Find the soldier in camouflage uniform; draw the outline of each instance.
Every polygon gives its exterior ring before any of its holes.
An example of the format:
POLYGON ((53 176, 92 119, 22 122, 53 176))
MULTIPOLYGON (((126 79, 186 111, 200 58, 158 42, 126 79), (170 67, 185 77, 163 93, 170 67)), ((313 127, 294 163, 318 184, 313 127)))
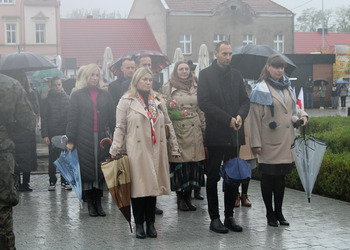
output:
POLYGON ((15 249, 15 237, 13 231, 13 226, 12 207, 18 204, 18 195, 17 191, 18 185, 18 180, 14 173, 14 164, 15 164, 13 155, 15 147, 14 142, 9 138, 9 134, 17 133, 35 129, 35 117, 31 105, 21 84, 15 80, 4 75, 0 74, 0 249, 15 249))

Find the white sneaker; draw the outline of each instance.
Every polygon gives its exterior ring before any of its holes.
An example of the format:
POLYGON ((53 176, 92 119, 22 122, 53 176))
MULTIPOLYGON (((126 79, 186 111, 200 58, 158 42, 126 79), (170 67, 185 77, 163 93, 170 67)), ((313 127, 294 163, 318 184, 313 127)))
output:
POLYGON ((67 184, 65 184, 65 190, 72 190, 71 184, 70 186, 67 182, 67 184))
POLYGON ((48 191, 55 191, 56 189, 56 185, 54 183, 50 183, 50 185, 48 189, 48 191))

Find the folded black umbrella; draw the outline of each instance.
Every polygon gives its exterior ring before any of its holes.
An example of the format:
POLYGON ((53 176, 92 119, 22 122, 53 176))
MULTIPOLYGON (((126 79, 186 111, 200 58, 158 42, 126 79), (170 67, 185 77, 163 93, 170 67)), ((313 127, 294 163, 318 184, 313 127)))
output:
POLYGON ((263 68, 266 64, 267 59, 270 55, 274 54, 278 54, 286 61, 287 65, 285 69, 286 76, 290 76, 296 67, 296 66, 288 57, 281 53, 273 49, 266 45, 254 45, 250 44, 233 48, 233 56, 231 62, 231 67, 235 68, 241 72, 244 78, 248 79, 257 80, 259 77, 263 68))

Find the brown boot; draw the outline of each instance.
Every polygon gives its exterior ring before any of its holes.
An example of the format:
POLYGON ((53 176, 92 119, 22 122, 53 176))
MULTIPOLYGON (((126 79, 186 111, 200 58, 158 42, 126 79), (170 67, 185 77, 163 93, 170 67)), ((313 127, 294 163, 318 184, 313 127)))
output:
POLYGON ((240 207, 240 196, 239 192, 236 196, 235 205, 235 207, 240 207))
POLYGON ((247 194, 242 194, 241 199, 242 206, 249 207, 251 207, 251 203, 249 199, 248 198, 247 194))
POLYGON ((177 201, 178 209, 181 211, 189 211, 189 208, 186 203, 183 192, 182 191, 178 191, 176 192, 177 196, 177 201))

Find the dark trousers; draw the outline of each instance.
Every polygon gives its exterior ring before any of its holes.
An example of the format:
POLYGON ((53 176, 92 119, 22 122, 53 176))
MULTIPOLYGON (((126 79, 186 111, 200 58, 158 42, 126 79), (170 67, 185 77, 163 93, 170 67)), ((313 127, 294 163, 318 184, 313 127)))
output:
POLYGON ((14 171, 14 173, 18 178, 20 184, 26 184, 30 182, 30 172, 23 172, 22 182, 21 183, 20 172, 16 171, 14 171))
MULTIPOLYGON (((56 172, 56 166, 54 165, 54 161, 56 161, 62 151, 63 150, 53 147, 50 145, 48 146, 49 150, 49 166, 48 170, 49 178, 49 183, 54 183, 55 185, 57 181, 56 172)), ((66 181, 61 174, 61 183, 65 183, 66 181)))
POLYGON ((315 93, 311 92, 305 92, 306 101, 305 106, 307 108, 313 108, 313 94, 315 93))
MULTIPOLYGON (((219 173, 222 163, 228 160, 236 157, 237 153, 236 147, 208 147, 208 164, 207 183, 206 188, 208 204, 208 210, 211 220, 218 218, 220 218, 219 209, 218 197, 217 182, 220 181, 220 177, 219 173)), ((224 198, 225 212, 224 210, 225 217, 229 217, 233 216, 233 212, 237 191, 237 185, 231 185, 224 183, 224 198)))
POLYGON ((285 175, 272 175, 262 174, 261 180, 260 185, 261 183, 261 191, 263 199, 265 204, 267 215, 272 214, 274 211, 276 215, 278 215, 282 213, 282 208, 285 186, 285 175), (274 208, 273 210, 272 199, 272 194, 274 197, 274 208))
POLYGON ((346 107, 346 96, 341 96, 341 107, 346 107))
POLYGON ((156 197, 152 196, 146 196, 148 197, 132 198, 131 198, 133 214, 134 218, 136 224, 142 224, 145 222, 143 221, 150 222, 155 222, 155 213, 156 201, 156 197))

